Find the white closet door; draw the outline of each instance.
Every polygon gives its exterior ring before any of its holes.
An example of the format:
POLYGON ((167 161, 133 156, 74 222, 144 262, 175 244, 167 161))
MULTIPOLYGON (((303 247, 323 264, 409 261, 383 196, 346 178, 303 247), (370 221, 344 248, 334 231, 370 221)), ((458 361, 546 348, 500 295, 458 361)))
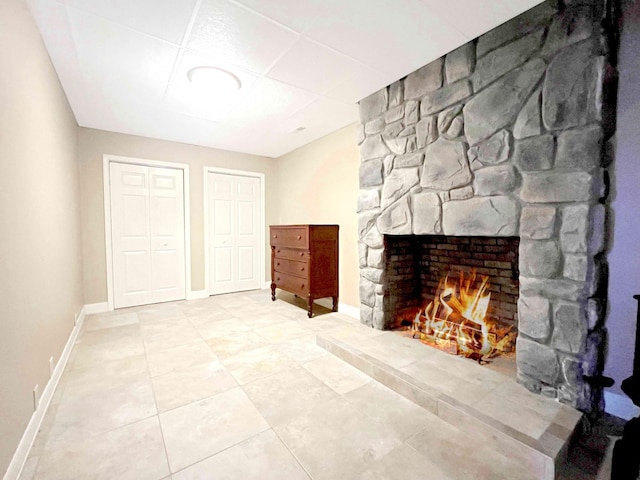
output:
POLYGON ((185 298, 184 215, 183 171, 178 169, 150 167, 112 162, 110 168, 111 224, 114 307, 119 308, 180 299, 185 298))
POLYGON ((261 203, 260 180, 255 177, 225 174, 209 173, 207 186, 209 199, 208 212, 209 264, 210 294, 217 294, 248 290, 261 288, 260 275, 260 219, 261 203))

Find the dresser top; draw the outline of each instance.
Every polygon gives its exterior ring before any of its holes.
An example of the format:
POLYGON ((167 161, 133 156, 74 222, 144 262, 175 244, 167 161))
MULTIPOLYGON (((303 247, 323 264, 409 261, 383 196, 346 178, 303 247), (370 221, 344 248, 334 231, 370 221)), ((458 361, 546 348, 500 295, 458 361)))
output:
POLYGON ((339 225, 335 224, 290 224, 288 225, 270 225, 270 227, 287 228, 292 227, 290 228, 311 227, 334 227, 339 228, 339 225))

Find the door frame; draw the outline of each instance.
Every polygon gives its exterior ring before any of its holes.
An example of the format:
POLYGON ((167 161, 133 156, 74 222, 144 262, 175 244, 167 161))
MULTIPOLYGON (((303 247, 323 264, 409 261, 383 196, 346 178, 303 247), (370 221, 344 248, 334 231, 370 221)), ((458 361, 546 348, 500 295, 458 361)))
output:
POLYGON ((259 261, 261 274, 260 277, 260 289, 264 288, 266 275, 265 244, 266 240, 265 235, 266 226, 265 221, 266 216, 265 193, 265 174, 256 172, 205 166, 203 178, 204 190, 204 247, 205 277, 205 289, 207 297, 210 296, 209 249, 209 200, 210 196, 208 180, 208 174, 213 173, 257 178, 259 179, 261 192, 260 199, 261 203, 260 214, 260 242, 259 261))
POLYGON ((185 299, 192 299, 191 284, 191 258, 190 239, 191 235, 190 222, 190 212, 189 165, 181 163, 129 157, 107 154, 103 154, 103 183, 104 215, 106 258, 107 300, 109 312, 114 310, 113 246, 111 236, 110 170, 109 166, 111 162, 154 167, 179 169, 183 171, 184 219, 184 241, 185 269, 185 299))

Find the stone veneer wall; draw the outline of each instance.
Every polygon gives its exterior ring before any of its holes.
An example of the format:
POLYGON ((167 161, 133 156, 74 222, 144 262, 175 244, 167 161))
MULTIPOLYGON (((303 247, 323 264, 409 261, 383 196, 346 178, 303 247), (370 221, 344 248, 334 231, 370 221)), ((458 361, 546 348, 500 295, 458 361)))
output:
POLYGON ((603 323, 606 300, 606 207, 609 140, 615 126, 615 72, 608 34, 609 12, 607 2, 590 1, 542 4, 364 99, 360 104, 361 124, 358 137, 361 152, 360 191, 358 201, 361 323, 384 329, 383 235, 429 234, 499 236, 519 236, 520 297, 518 306, 519 332, 517 347, 518 380, 528 388, 590 412, 602 408, 601 389, 588 381, 602 372, 606 335, 603 323))

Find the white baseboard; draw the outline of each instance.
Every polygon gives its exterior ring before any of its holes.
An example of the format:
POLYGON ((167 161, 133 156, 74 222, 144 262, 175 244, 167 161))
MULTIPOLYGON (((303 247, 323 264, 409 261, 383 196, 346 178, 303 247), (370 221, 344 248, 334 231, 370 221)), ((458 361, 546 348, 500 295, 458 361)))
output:
MULTIPOLYGON (((29 453, 43 420, 66 365, 74 345, 83 323, 85 317, 94 306, 99 305, 103 308, 101 304, 84 305, 81 310, 76 323, 67 341, 59 359, 47 384, 42 392, 36 411, 33 413, 24 433, 13 456, 8 468, 3 477, 4 480, 16 480, 20 477, 29 453)), ((98 313, 105 310, 97 310, 90 313, 98 313)))
POLYGON ((360 309, 343 303, 339 302, 338 307, 338 312, 350 316, 359 320, 360 318, 360 309))
POLYGON ((88 315, 89 314, 94 314, 108 312, 109 310, 108 302, 102 302, 100 303, 86 304, 83 308, 83 310, 84 314, 88 315))
POLYGON ((605 407, 605 411, 610 414, 628 420, 640 415, 640 409, 625 395, 608 391, 604 391, 605 407))
POLYGON ((187 300, 191 300, 208 298, 209 297, 209 293, 205 290, 199 290, 197 291, 190 291, 187 295, 187 300))

